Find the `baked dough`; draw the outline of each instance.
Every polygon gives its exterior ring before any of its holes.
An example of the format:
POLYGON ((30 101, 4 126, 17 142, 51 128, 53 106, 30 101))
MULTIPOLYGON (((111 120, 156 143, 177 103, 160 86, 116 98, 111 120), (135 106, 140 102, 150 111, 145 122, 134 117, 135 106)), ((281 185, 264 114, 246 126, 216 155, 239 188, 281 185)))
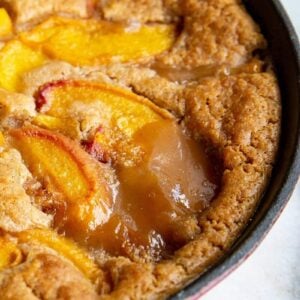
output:
MULTIPOLYGON (((161 53, 147 57, 125 62, 113 60, 106 64, 86 65, 75 65, 52 56, 46 52, 47 59, 42 65, 26 70, 19 77, 19 91, 0 90, 0 130, 6 138, 11 130, 22 128, 37 128, 37 98, 47 88, 47 84, 60 84, 66 80, 75 86, 79 80, 92 84, 107 84, 125 93, 133 93, 144 98, 145 103, 165 118, 178 122, 185 133, 213 153, 214 163, 220 167, 220 185, 217 195, 205 209, 185 218, 179 219, 173 238, 180 241, 180 247, 172 250, 167 257, 149 257, 139 248, 130 250, 132 255, 114 255, 108 252, 84 247, 80 250, 60 238, 60 228, 55 225, 55 214, 49 212, 61 196, 57 195, 44 207, 43 204, 47 196, 40 191, 45 182, 31 173, 22 154, 10 141, 0 144, 0 236, 4 255, 0 250, 0 299, 163 299, 180 290, 214 264, 230 249, 253 215, 269 179, 277 152, 280 130, 281 111, 280 94, 276 77, 266 54, 267 44, 258 26, 238 0, 209 0, 101 1, 97 4, 90 0, 62 1, 5 0, 0 3, 11 15, 15 29, 13 39, 17 38, 20 31, 30 30, 44 20, 53 15, 65 16, 77 19, 92 17, 96 20, 103 20, 129 25, 130 30, 146 24, 175 24, 178 32, 174 45, 161 53), (51 230, 53 237, 46 241, 41 238, 21 238, 23 233, 32 230, 51 230), (19 257, 18 262, 5 258, 6 249, 15 249, 13 258, 19 257)), ((102 111, 100 106, 91 106, 89 110, 75 103, 64 118, 65 124, 74 126, 72 135, 60 128, 58 132, 68 135, 73 141, 63 140, 59 134, 55 139, 71 145, 88 140, 99 131, 98 121, 102 111)), ((103 160, 101 166, 106 181, 114 189, 118 187, 112 166, 102 166, 103 160)), ((120 148, 125 157, 131 144, 125 140, 120 148)), ((142 155, 139 149, 132 148, 138 156, 142 155)), ((10 42, 5 38, 2 43, 10 42)))

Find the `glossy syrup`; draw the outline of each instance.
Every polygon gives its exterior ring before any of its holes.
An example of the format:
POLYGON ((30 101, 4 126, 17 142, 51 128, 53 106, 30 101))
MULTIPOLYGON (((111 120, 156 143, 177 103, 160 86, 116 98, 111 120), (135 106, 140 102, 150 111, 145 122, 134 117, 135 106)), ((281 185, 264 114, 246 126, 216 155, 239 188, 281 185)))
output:
MULTIPOLYGON (((134 140, 143 150, 143 158, 139 164, 131 167, 117 166, 117 174, 120 184, 117 199, 112 216, 108 222, 92 233, 88 240, 88 244, 94 248, 102 248, 112 255, 125 255, 133 258, 137 256, 149 256, 153 259, 159 259, 180 246, 176 237, 177 231, 181 230, 180 226, 190 226, 188 221, 209 206, 210 202, 215 196, 218 190, 219 180, 212 161, 209 156, 200 145, 185 135, 179 125, 172 121, 163 121, 146 125, 135 134, 134 140)), ((189 228, 186 228, 186 240, 192 239, 189 228)))

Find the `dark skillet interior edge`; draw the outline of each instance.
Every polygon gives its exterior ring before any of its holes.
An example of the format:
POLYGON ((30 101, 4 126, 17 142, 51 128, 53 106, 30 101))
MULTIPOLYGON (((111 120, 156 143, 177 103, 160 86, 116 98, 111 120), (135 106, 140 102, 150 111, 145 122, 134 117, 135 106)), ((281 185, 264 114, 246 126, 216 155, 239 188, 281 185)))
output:
POLYGON ((280 84, 282 99, 282 129, 280 145, 277 161, 274 167, 273 174, 268 187, 253 219, 245 231, 225 258, 184 289, 170 298, 173 300, 184 299, 192 296, 196 294, 200 296, 248 257, 258 245, 270 229, 278 217, 288 201, 297 182, 300 172, 300 55, 299 42, 296 34, 287 15, 278 0, 244 0, 243 2, 251 15, 261 27, 262 31, 267 39, 280 84))

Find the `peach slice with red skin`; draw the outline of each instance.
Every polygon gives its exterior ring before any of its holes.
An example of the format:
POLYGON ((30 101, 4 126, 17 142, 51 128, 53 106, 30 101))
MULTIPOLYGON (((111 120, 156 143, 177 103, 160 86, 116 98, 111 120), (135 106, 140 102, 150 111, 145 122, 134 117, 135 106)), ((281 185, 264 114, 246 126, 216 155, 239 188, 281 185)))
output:
POLYGON ((149 100, 130 91, 110 84, 79 80, 61 80, 47 83, 39 88, 39 90, 35 96, 36 100, 36 109, 40 112, 47 113, 51 115, 63 115, 64 113, 62 105, 70 106, 75 100, 83 102, 88 104, 97 101, 103 102, 106 106, 111 106, 113 114, 127 114, 136 112, 141 119, 141 124, 135 124, 138 128, 151 121, 157 121, 163 118, 168 119, 172 118, 171 114, 155 105, 149 100))
POLYGON ((36 100, 35 102, 37 111, 42 112, 44 112, 48 109, 46 108, 45 110, 45 106, 49 105, 49 101, 47 96, 49 92, 50 93, 52 89, 62 87, 66 85, 68 81, 62 80, 58 80, 60 81, 56 81, 47 83, 40 87, 38 92, 36 96, 36 100))
POLYGON ((25 127, 25 128, 10 130, 13 145, 20 151, 25 162, 35 177, 39 180, 43 182, 49 192, 54 195, 58 193, 60 196, 55 212, 54 221, 54 225, 67 234, 73 236, 79 240, 90 232, 108 220, 111 212, 112 200, 110 190, 108 184, 105 179, 104 171, 100 164, 91 158, 77 143, 62 135, 44 129, 33 127, 25 127))
POLYGON ((96 115, 97 126, 102 126, 102 133, 97 132, 94 140, 83 143, 88 152, 101 161, 106 161, 108 152, 117 153, 122 152, 122 156, 126 162, 132 158, 132 150, 135 146, 130 144, 135 133, 140 129, 147 124, 159 121, 168 120, 174 118, 165 110, 161 109, 145 98, 137 95, 130 91, 108 84, 85 81, 66 80, 48 83, 40 88, 36 96, 36 107, 39 112, 59 118, 67 118, 76 115, 74 111, 79 102, 81 110, 90 111, 96 115))

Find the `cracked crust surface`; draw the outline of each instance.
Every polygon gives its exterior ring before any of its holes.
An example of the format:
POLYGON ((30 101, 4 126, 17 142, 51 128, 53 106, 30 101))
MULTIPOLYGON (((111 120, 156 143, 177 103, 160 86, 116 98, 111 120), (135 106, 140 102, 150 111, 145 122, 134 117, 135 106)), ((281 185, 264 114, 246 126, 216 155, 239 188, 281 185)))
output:
MULTIPOLYGON (((202 273, 226 253, 244 228, 255 210, 269 178, 275 158, 280 131, 281 106, 277 81, 273 72, 265 72, 263 67, 252 68, 247 65, 253 57, 253 51, 266 48, 266 43, 258 27, 237 0, 181 0, 102 1, 99 9, 101 16, 108 20, 145 23, 158 22, 176 22, 183 18, 183 28, 173 48, 155 58, 148 65, 130 64, 115 64, 104 66, 79 68, 60 61, 51 61, 40 67, 25 73, 22 78, 22 94, 14 94, 0 90, 1 127, 14 126, 9 117, 13 115, 23 122, 35 114, 33 96, 40 86, 51 81, 70 79, 82 79, 108 83, 131 90, 149 99, 157 105, 171 111, 195 140, 208 145, 215 153, 223 168, 220 192, 208 208, 185 226, 198 233, 194 239, 175 252, 171 258, 155 263, 131 260, 125 257, 110 257, 97 252, 91 255, 105 276, 101 277, 103 288, 91 281, 66 258, 54 251, 42 247, 37 250, 29 244, 23 249, 24 261, 19 265, 2 271, 0 262, 0 294, 5 299, 162 299, 179 290, 190 281, 202 273), (157 66, 162 67, 172 73, 176 69, 183 73, 196 69, 203 75, 184 80, 189 76, 183 76, 183 80, 170 79, 164 72, 159 72, 157 66)), ((17 150, 0 149, 0 229, 9 233, 38 227, 49 227, 52 219, 38 207, 25 189, 25 182, 31 179, 31 175, 23 163, 17 150)), ((13 11, 17 26, 22 26, 29 20, 34 20, 54 13, 67 14, 78 17, 88 17, 91 1, 53 1, 5 0, 13 11)))
POLYGON ((183 67, 194 68, 198 66, 215 64, 219 65, 224 63, 233 66, 239 65, 246 62, 250 58, 253 51, 257 49, 265 49, 266 43, 258 27, 240 4, 239 1, 211 0, 204 1, 190 0, 181 2, 184 19, 184 30, 177 41, 175 46, 170 52, 162 56, 160 60, 163 64, 183 67))

